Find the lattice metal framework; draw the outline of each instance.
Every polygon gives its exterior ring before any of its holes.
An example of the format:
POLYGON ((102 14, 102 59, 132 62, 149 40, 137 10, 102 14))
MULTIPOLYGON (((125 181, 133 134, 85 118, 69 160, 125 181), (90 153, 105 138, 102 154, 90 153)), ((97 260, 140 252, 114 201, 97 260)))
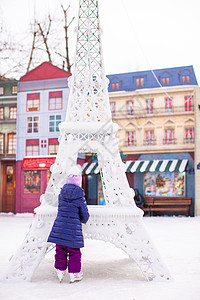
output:
POLYGON ((102 122, 100 121, 106 122, 111 119, 111 115, 109 105, 109 100, 107 88, 108 84, 108 80, 106 78, 103 64, 101 42, 101 32, 98 15, 98 2, 94 0, 81 0, 80 3, 78 28, 76 49, 76 53, 73 67, 72 76, 69 83, 70 89, 70 94, 66 120, 69 122, 102 122))
POLYGON ((90 207, 90 220, 84 228, 85 237, 94 239, 98 239, 111 242, 122 249, 135 261, 147 280, 170 280, 170 274, 160 258, 149 237, 142 220, 143 211, 136 207, 133 197, 135 193, 129 186, 125 173, 124 165, 119 154, 118 143, 116 136, 117 128, 112 122, 107 87, 107 82, 104 70, 101 49, 100 31, 98 13, 98 0, 80 0, 79 21, 77 44, 74 68, 71 80, 69 100, 66 121, 60 124, 59 150, 54 164, 51 169, 52 173, 46 192, 41 197, 41 205, 35 209, 36 215, 29 232, 24 241, 11 260, 9 269, 7 273, 7 278, 19 277, 30 281, 34 272, 50 245, 46 242, 54 220, 56 216, 58 202, 57 198, 61 188, 66 181, 66 173, 72 164, 77 161, 78 152, 94 152, 98 153, 98 159, 106 205, 105 207, 90 207))

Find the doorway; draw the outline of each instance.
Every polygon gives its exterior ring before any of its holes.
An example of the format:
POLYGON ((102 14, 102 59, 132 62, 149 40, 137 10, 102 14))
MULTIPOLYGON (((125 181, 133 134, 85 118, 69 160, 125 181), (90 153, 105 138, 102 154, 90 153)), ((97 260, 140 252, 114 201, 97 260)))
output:
POLYGON ((2 212, 7 212, 5 213, 11 212, 15 213, 16 192, 16 162, 14 161, 2 161, 2 171, 1 175, 2 183, 2 198, 1 196, 2 202, 2 212))

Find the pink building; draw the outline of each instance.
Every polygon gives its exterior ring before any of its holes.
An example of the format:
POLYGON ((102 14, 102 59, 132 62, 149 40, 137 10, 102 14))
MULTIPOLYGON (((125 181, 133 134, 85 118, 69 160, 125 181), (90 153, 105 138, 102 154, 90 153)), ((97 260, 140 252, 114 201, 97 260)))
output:
POLYGON ((16 213, 29 212, 33 212, 34 208, 40 204, 40 195, 44 193, 50 176, 49 168, 54 162, 58 147, 59 128, 58 127, 59 123, 65 120, 69 93, 68 83, 68 79, 71 75, 71 73, 57 67, 48 62, 45 62, 40 65, 20 78, 18 85, 17 108, 17 142, 16 165, 16 213))

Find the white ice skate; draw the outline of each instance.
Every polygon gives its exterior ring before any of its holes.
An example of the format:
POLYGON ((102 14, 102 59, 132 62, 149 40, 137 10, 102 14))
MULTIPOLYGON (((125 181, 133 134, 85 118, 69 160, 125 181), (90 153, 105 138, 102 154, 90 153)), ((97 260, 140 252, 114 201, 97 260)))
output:
POLYGON ((83 276, 83 273, 81 272, 77 273, 69 273, 70 279, 70 283, 74 283, 73 282, 82 280, 83 276))
POLYGON ((56 269, 58 279, 60 280, 60 284, 61 283, 66 273, 65 269, 64 271, 62 270, 56 269))

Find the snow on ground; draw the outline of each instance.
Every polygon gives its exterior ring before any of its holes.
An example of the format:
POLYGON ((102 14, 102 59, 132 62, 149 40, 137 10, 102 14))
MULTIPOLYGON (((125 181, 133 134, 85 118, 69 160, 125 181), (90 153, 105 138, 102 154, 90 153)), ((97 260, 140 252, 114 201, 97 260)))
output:
POLYGON ((19 281, 4 281, 3 276, 8 264, 9 257, 13 254, 24 238, 33 219, 33 214, 0 214, 0 239, 1 243, 0 250, 0 299, 4 300, 47 300, 109 300, 200 300, 200 217, 191 218, 183 217, 144 217, 144 221, 149 232, 157 248, 169 269, 174 280, 171 282, 146 282, 140 272, 136 264, 120 249, 111 244, 100 241, 88 240, 85 241, 85 247, 82 251, 82 267, 84 274, 83 281, 69 285, 69 279, 67 275, 65 280, 60 284, 56 276, 54 268, 54 250, 48 253, 39 266, 34 275, 31 282, 19 281))

